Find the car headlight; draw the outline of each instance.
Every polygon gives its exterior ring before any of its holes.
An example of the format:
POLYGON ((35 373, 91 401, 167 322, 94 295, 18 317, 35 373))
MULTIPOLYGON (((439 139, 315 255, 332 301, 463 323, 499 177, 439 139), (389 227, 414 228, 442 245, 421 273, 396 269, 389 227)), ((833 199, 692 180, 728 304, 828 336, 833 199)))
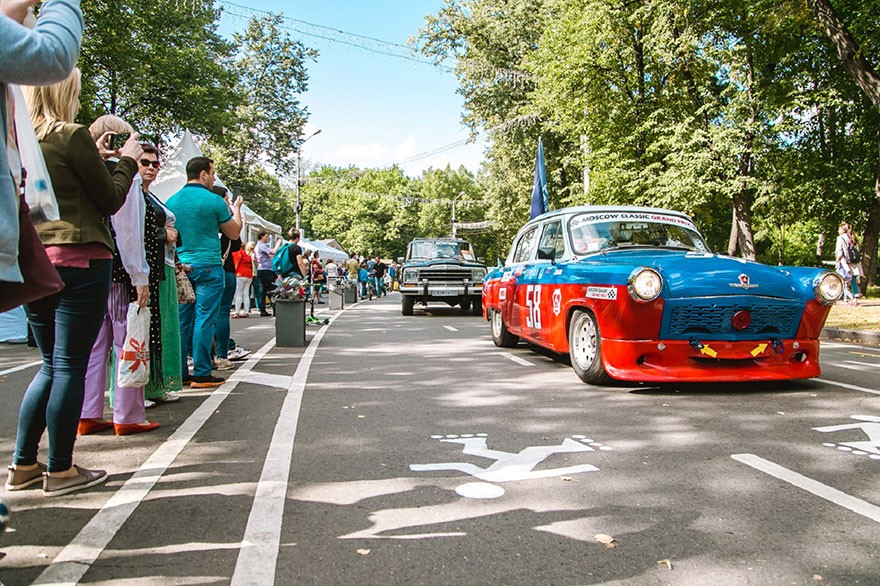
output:
POLYGON ((813 282, 816 299, 823 304, 830 305, 840 298, 843 293, 844 287, 844 282, 841 276, 834 272, 825 272, 816 276, 813 282))
POLYGON ((657 298, 660 294, 662 290, 663 282, 659 273, 653 269, 645 267, 641 267, 634 270, 630 275, 628 282, 628 291, 633 298, 638 301, 651 301, 657 298))
POLYGON ((418 270, 413 269, 409 269, 404 271, 404 282, 416 281, 418 280, 419 274, 418 270))
POLYGON ((477 269, 472 271, 472 279, 475 281, 482 281, 486 274, 486 270, 484 269, 477 269))

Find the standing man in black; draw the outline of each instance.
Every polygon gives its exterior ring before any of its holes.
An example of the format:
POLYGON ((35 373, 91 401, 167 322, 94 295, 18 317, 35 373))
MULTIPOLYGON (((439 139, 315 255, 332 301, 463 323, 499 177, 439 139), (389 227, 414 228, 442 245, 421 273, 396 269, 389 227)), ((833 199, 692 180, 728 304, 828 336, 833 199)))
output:
POLYGON ((375 275, 376 292, 378 296, 387 295, 384 284, 384 278, 387 267, 377 255, 373 268, 375 275))
POLYGON ((304 278, 307 273, 306 264, 303 257, 303 250, 298 244, 300 238, 300 234, 296 229, 292 228, 288 232, 289 238, 285 253, 289 254, 289 259, 292 266, 291 270, 282 275, 282 278, 297 274, 300 278, 304 278))

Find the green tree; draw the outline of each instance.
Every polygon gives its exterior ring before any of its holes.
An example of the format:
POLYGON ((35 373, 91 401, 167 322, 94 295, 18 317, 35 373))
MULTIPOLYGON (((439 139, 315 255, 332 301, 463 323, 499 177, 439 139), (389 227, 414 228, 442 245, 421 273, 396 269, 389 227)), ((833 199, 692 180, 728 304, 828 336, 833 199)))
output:
POLYGON ((78 119, 87 124, 99 115, 110 113, 126 119, 141 132, 157 137, 178 133, 184 129, 210 137, 220 137, 232 124, 232 114, 239 102, 230 60, 234 47, 217 34, 218 12, 210 2, 187 6, 152 0, 82 0, 85 28, 79 65, 82 72, 82 110, 78 119))

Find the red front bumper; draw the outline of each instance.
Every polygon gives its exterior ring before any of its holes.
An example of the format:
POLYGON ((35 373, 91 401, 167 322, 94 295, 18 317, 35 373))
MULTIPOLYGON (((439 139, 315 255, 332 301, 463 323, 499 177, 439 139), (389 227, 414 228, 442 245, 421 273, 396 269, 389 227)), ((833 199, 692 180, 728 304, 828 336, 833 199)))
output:
POLYGON ((623 380, 653 382, 721 382, 783 380, 810 378, 820 376, 819 355, 819 343, 816 339, 793 340, 783 340, 781 352, 777 352, 770 341, 731 342, 721 341, 704 341, 702 349, 695 348, 687 341, 676 340, 666 341, 637 341, 604 339, 601 346, 603 362, 607 373, 615 379, 623 380))

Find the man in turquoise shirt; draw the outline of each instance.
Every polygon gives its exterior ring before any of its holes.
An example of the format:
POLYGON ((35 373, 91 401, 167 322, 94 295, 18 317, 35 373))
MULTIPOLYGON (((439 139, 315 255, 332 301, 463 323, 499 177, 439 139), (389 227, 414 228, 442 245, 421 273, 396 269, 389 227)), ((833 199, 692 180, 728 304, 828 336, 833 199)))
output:
POLYGON ((217 315, 224 287, 224 275, 218 230, 230 238, 238 238, 242 228, 240 209, 243 200, 240 196, 230 205, 211 190, 215 180, 213 160, 205 157, 195 157, 186 164, 187 184, 165 203, 175 215, 175 226, 179 232, 181 244, 177 249, 181 262, 193 266, 188 276, 195 293, 195 303, 179 304, 183 380, 193 388, 221 386, 225 379, 211 375, 212 363, 210 353, 217 315), (187 350, 191 347, 194 362, 193 374, 190 378, 187 362, 187 350))

